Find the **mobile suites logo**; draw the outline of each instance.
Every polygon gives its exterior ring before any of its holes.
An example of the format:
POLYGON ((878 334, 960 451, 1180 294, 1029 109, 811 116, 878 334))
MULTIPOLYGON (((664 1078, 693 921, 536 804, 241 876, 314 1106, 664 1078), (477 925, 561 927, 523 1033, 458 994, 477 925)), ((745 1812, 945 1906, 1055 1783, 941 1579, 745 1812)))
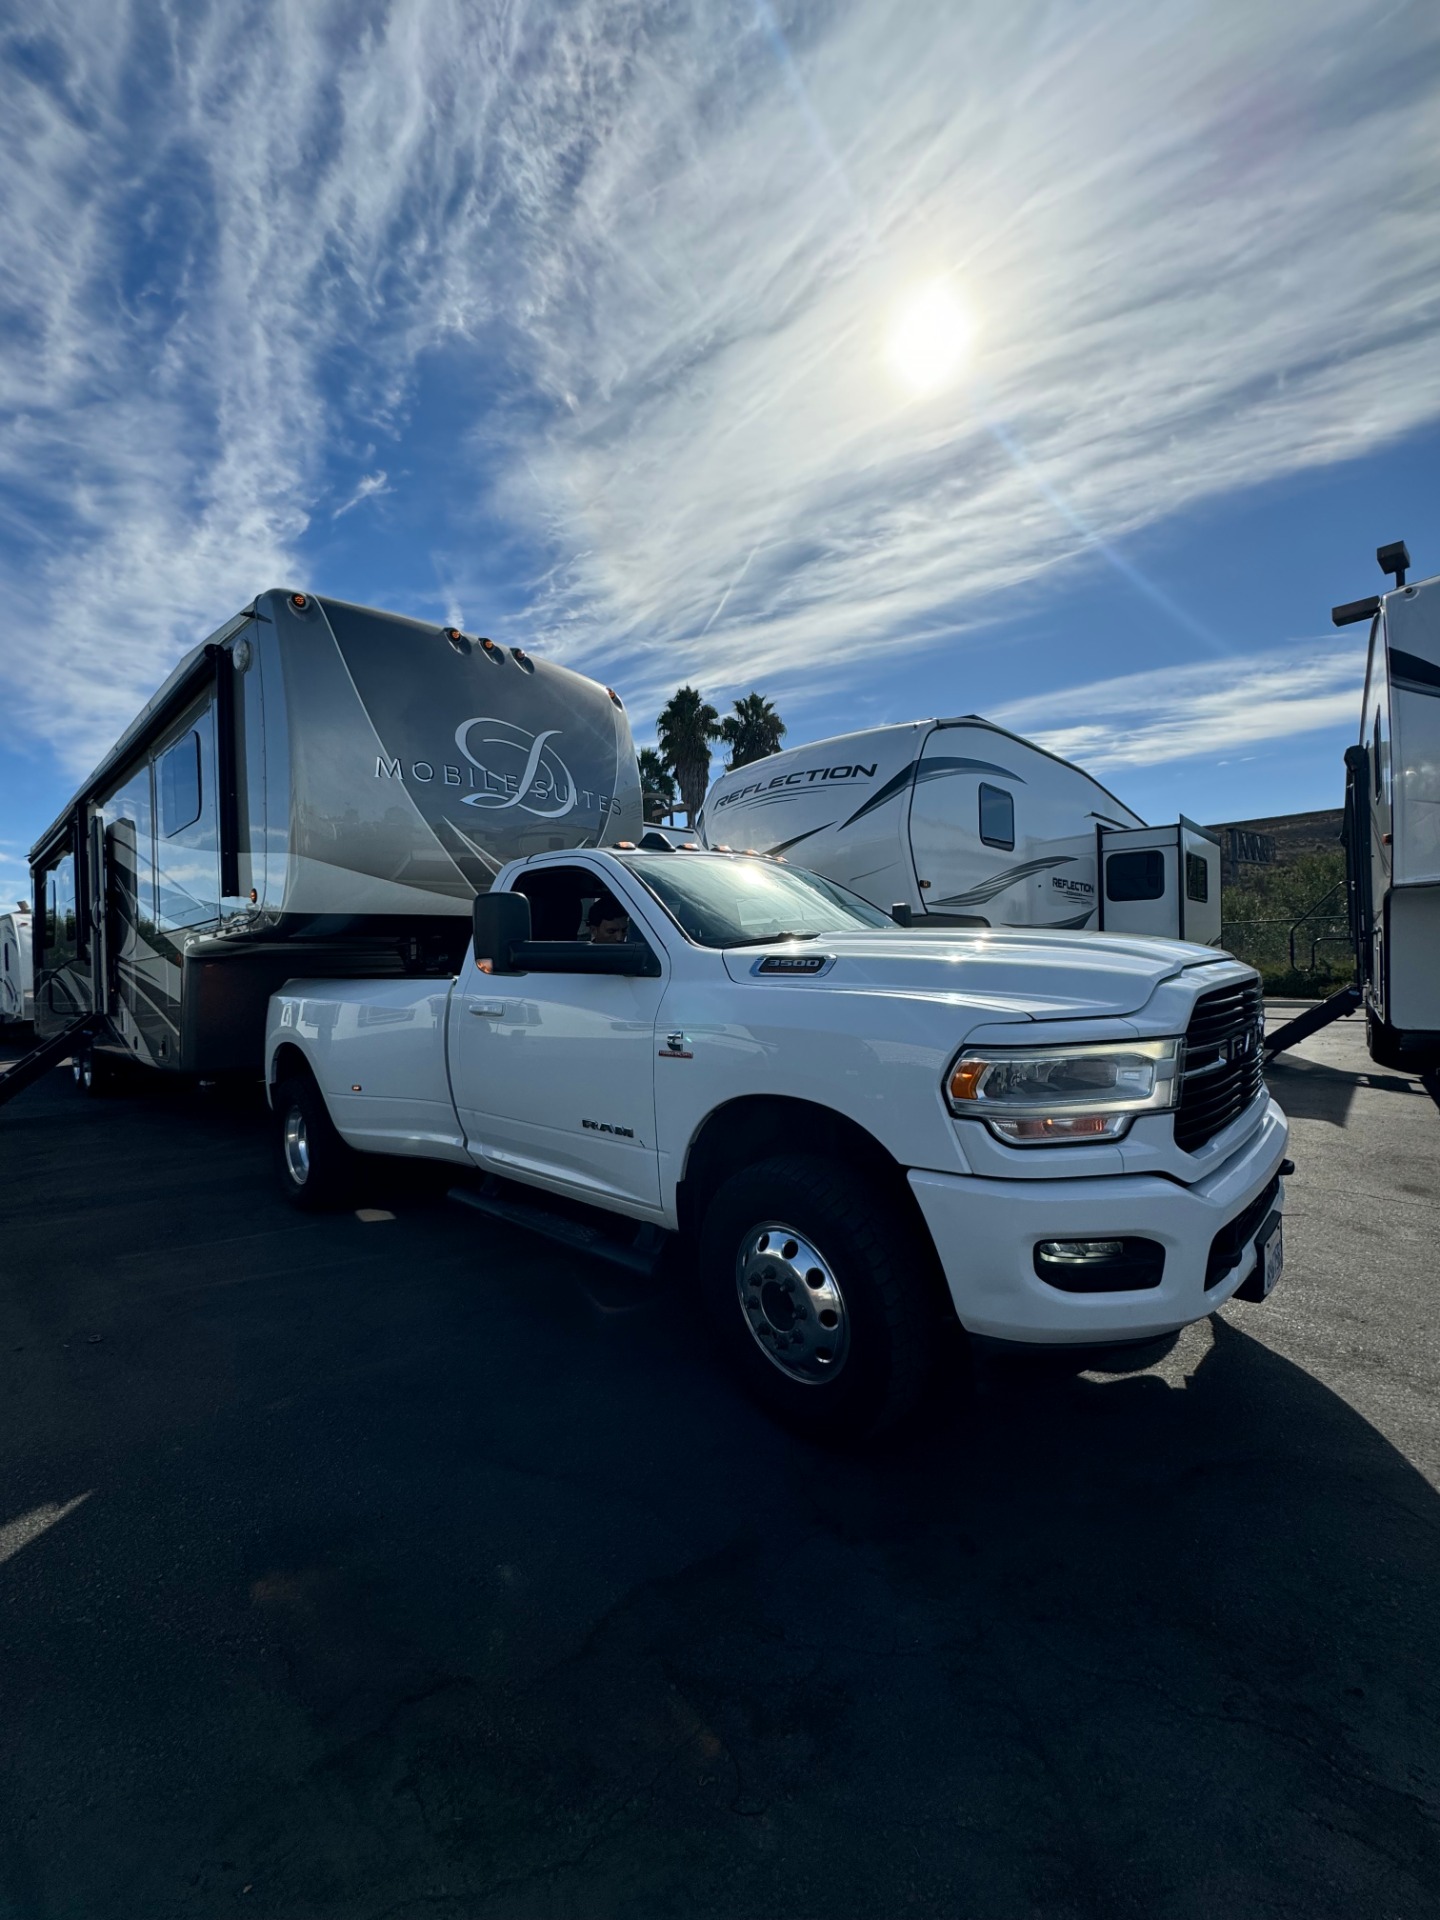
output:
POLYGON ((856 763, 798 771, 751 784, 721 797, 716 803, 717 809, 732 805, 762 792, 809 785, 819 782, 843 782, 861 779, 874 779, 879 763, 856 763))
POLYGON ((469 789, 458 796, 465 805, 485 811, 517 810, 539 818, 561 818, 580 805, 603 814, 620 811, 612 795, 580 787, 552 743, 560 737, 560 728, 533 734, 509 722, 482 715, 465 721, 456 729, 455 742, 465 765, 416 759, 406 769, 398 758, 376 757, 375 778, 469 789))

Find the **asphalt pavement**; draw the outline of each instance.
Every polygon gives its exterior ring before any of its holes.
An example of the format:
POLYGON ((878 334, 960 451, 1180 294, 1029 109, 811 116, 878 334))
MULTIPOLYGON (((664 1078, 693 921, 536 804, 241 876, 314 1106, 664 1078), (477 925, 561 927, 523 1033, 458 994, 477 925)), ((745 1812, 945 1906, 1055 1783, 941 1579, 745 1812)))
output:
POLYGON ((243 1097, 167 1088, 88 1102, 59 1071, 0 1111, 0 1920, 537 1920, 964 1916, 964 1920, 1213 1920, 1214 1915, 1429 1920, 1440 1910, 1440 1338, 1440 1109, 1418 1079, 1372 1068, 1353 1018, 1276 1064, 1271 1085, 1294 1119, 1285 1274, 1275 1294, 1106 1367, 993 1360, 955 1371, 922 1429, 867 1456, 833 1455, 790 1439, 734 1394, 690 1306, 684 1265, 649 1287, 472 1215, 379 1163, 361 1212, 308 1219, 277 1196, 261 1112, 243 1097))

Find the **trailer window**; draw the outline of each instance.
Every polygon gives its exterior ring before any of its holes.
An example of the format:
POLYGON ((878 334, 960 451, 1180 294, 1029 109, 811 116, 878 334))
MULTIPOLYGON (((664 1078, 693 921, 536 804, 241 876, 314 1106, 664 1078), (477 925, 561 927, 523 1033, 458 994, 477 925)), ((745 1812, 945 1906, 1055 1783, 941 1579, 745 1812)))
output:
POLYGON ((1208 865, 1203 855, 1186 852, 1186 894, 1189 901, 1200 903, 1208 902, 1208 865))
POLYGON ((1156 900, 1163 897, 1165 889, 1165 868, 1164 855, 1162 849, 1148 849, 1113 854, 1106 859, 1105 883, 1107 897, 1115 902, 1156 900))
POLYGON ((157 765, 161 834, 167 838, 195 822, 201 813, 200 743, 198 733, 192 731, 170 748, 160 759, 157 765))
POLYGON ((979 788, 979 832, 983 844, 1012 851, 1015 844, 1014 819, 1014 799, 1010 792, 982 782, 979 788))

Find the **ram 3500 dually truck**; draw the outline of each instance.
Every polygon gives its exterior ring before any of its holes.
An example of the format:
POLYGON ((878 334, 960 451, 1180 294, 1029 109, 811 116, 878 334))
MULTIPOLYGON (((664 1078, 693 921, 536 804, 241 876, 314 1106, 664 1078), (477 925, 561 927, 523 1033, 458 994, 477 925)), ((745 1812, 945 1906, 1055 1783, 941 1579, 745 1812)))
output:
POLYGON ((1263 1298, 1279 1275, 1287 1122, 1262 1080, 1262 988, 1253 970, 1209 948, 1153 939, 1021 930, 907 930, 835 883, 768 857, 671 847, 654 834, 642 846, 546 853, 508 864, 474 905, 474 941, 456 978, 291 981, 270 1002, 265 1064, 282 1182, 296 1205, 335 1205, 354 1192, 355 1151, 434 1158, 471 1171, 471 1199, 501 1217, 544 1219, 516 1188, 540 1191, 556 1220, 603 1222, 593 1245, 635 1261, 686 1235, 716 1332, 753 1392, 786 1422, 816 1434, 867 1433, 899 1418, 921 1398, 945 1321, 978 1336, 1039 1346, 1140 1341, 1178 1329, 1235 1297, 1263 1298))

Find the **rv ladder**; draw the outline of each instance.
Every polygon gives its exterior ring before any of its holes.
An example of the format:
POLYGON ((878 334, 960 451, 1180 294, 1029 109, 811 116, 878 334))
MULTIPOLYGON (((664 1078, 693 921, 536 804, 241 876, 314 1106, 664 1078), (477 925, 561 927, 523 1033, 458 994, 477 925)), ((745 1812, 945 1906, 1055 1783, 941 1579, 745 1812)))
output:
POLYGON ((87 1029, 93 1016, 86 1015, 58 1034, 44 1041, 22 1056, 5 1072, 0 1074, 0 1106, 8 1101, 57 1063, 73 1048, 73 1044, 87 1029))
POLYGON ((1337 1020, 1357 1010, 1361 1004, 1361 988, 1353 982, 1318 1004, 1309 1008, 1265 1037, 1263 1044, 1264 1055, 1269 1058, 1297 1044, 1337 1020))

